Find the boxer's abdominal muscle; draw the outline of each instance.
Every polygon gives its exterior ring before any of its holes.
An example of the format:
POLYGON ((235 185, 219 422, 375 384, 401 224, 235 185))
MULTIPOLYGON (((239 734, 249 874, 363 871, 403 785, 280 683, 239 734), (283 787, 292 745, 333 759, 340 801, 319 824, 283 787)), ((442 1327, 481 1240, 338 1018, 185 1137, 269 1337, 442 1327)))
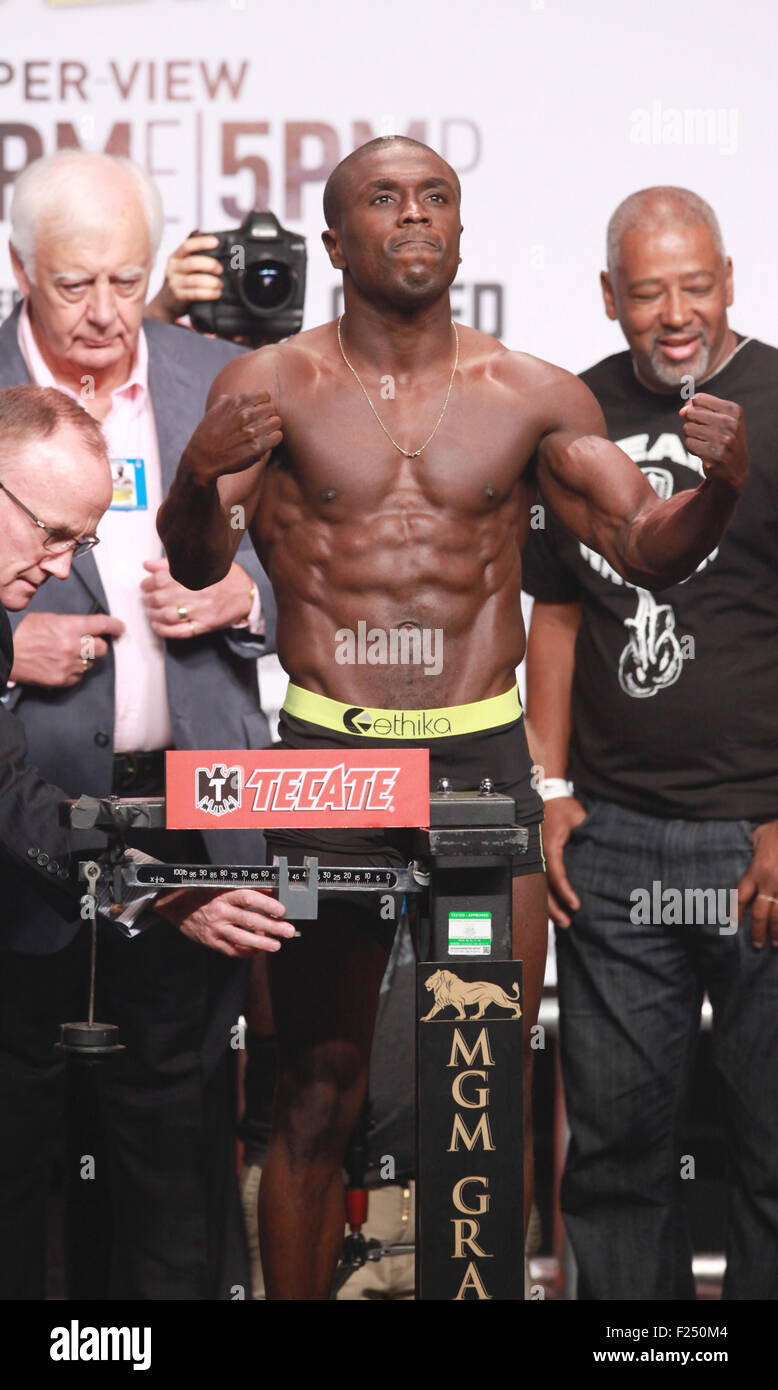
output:
POLYGON ((431 461, 393 456, 378 443, 379 459, 371 459, 359 477, 342 469, 297 468, 289 455, 268 472, 254 529, 255 543, 272 579, 278 602, 278 654, 295 684, 340 701, 392 708, 428 708, 467 703, 497 695, 510 688, 525 645, 520 605, 521 576, 520 547, 526 532, 528 499, 514 459, 510 469, 486 463, 444 472, 440 445, 431 461))

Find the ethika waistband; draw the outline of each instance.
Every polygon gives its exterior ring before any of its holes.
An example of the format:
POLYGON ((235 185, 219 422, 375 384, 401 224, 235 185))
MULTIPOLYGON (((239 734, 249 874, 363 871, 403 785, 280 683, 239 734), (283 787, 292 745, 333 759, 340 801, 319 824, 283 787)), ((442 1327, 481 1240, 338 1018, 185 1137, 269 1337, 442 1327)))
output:
POLYGON ((310 692, 290 683, 282 709, 292 716, 328 729, 374 739, 425 740, 448 736, 463 735, 509 724, 519 719, 522 713, 517 687, 498 696, 471 703, 450 707, 404 710, 347 705, 321 695, 310 692))

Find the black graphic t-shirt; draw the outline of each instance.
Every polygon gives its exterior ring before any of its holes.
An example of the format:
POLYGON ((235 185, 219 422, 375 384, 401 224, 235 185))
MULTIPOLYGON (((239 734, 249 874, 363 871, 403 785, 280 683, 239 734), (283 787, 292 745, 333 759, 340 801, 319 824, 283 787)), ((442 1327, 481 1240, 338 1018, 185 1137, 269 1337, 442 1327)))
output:
MULTIPOLYGON (((652 814, 693 819, 778 819, 778 349, 746 338, 718 373, 699 385, 700 391, 739 403, 745 410, 751 474, 720 546, 683 582, 655 594, 625 583, 602 558, 582 545, 545 509, 545 528, 532 531, 524 554, 524 588, 542 602, 582 602, 582 622, 577 641, 569 774, 579 790, 652 814)), ((700 461, 687 453, 682 437, 681 395, 653 393, 636 380, 628 351, 609 357, 581 375, 603 408, 609 436, 639 465, 661 498, 698 485, 703 475, 700 461)))

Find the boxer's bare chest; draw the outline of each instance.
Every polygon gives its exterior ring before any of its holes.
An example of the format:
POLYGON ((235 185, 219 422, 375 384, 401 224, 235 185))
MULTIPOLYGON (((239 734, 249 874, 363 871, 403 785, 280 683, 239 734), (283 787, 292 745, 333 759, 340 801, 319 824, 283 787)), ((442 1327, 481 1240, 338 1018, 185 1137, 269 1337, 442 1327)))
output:
POLYGON ((270 463, 263 495, 263 533, 285 521, 306 519, 315 526, 360 524, 383 513, 422 526, 452 520, 462 525, 498 514, 504 507, 512 510, 524 495, 523 478, 541 432, 532 404, 482 371, 463 366, 455 377, 445 411, 446 381, 421 385, 390 378, 366 382, 370 403, 356 381, 336 365, 315 372, 295 390, 284 390, 282 406, 284 441, 270 463))

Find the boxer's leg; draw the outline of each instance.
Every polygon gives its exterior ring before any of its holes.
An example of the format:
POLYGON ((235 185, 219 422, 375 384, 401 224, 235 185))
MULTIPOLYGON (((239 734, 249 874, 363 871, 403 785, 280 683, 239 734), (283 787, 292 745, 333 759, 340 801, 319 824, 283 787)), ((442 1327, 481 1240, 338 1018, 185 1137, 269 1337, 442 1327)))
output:
POLYGON ((323 1300, 329 1297, 345 1226, 342 1161, 365 1098, 378 993, 386 965, 386 951, 368 928, 371 919, 351 905, 334 900, 322 904, 317 923, 301 923, 302 939, 285 943, 277 955, 269 958, 270 983, 279 1050, 279 1075, 272 1135, 263 1172, 259 1201, 260 1244, 268 1299, 323 1300))
POLYGON ((532 1083, 534 1052, 531 1046, 531 1029, 537 1020, 542 994, 547 948, 547 894, 545 873, 535 873, 513 879, 513 957, 523 961, 523 989, 524 1101, 524 1199, 525 1233, 529 1218, 534 1182, 534 1161, 532 1107, 532 1083))

